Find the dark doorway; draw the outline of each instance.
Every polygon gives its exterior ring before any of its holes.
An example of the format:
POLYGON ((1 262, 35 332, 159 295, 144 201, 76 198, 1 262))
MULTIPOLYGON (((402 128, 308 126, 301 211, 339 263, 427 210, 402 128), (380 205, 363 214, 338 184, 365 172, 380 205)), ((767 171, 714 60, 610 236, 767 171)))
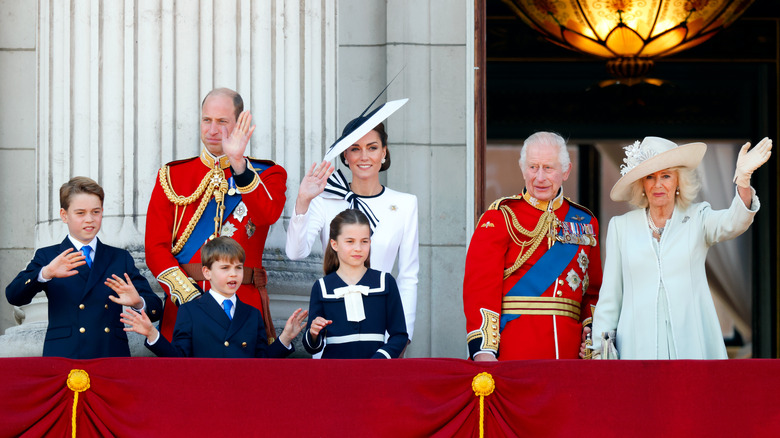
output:
MULTIPOLYGON (((661 85, 640 84, 630 87, 623 85, 599 86, 609 78, 603 61, 562 48, 548 42, 524 23, 500 0, 475 0, 475 63, 478 68, 475 83, 475 166, 476 216, 492 201, 486 193, 493 182, 484 170, 490 165, 488 158, 496 144, 504 148, 503 162, 512 154, 512 145, 518 148, 524 138, 536 131, 547 130, 558 132, 576 148, 577 177, 568 193, 577 201, 592 208, 598 217, 610 207, 603 196, 611 187, 604 181, 603 155, 614 155, 620 144, 653 135, 679 140, 740 143, 768 136, 779 142, 778 109, 780 104, 778 66, 778 34, 780 27, 780 1, 758 0, 733 25, 698 47, 658 61, 649 76, 663 80, 661 85)), ((778 251, 780 247, 778 228, 778 152, 776 147, 775 153, 768 164, 757 174, 753 184, 763 204, 752 227, 752 251, 754 263, 749 268, 752 281, 752 357, 777 357, 780 350, 780 319, 778 315, 778 251)))

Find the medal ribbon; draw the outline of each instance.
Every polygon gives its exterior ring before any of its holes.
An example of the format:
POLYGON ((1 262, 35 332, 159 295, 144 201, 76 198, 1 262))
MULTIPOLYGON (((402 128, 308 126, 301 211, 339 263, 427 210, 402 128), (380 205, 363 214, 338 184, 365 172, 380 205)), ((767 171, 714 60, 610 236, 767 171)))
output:
MULTIPOLYGON (((564 243, 553 245, 512 287, 504 296, 540 297, 554 282, 576 255, 579 247, 576 241, 571 244, 564 243)), ((564 221, 573 223, 575 216, 582 216, 584 222, 590 222, 592 216, 571 204, 567 212, 564 221)), ((502 313, 500 321, 500 329, 503 330, 507 323, 522 315, 502 313)))

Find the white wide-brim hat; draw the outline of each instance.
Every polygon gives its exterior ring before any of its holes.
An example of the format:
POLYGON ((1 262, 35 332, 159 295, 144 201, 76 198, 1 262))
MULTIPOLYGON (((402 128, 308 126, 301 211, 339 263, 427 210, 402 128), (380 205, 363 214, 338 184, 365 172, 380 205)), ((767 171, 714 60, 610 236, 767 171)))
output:
POLYGON ((680 146, 668 140, 658 137, 645 137, 641 143, 637 141, 632 145, 624 147, 626 151, 626 158, 624 158, 624 164, 620 166, 622 176, 613 187, 610 193, 610 198, 614 201, 629 201, 632 194, 632 184, 638 180, 650 174, 666 169, 674 167, 696 168, 702 160, 707 148, 706 144, 699 142, 691 143, 680 146))
POLYGON ((323 159, 325 161, 330 161, 337 157, 349 147, 359 140, 401 107, 410 99, 405 98, 404 99, 396 100, 385 103, 368 114, 364 114, 349 122, 344 129, 341 137, 332 145, 328 149, 323 159))

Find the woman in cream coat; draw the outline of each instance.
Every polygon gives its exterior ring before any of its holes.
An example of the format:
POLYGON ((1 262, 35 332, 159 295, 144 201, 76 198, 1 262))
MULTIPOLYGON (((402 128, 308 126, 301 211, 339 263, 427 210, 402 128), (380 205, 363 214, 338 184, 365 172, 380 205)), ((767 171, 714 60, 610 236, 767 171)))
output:
POLYGON ((719 242, 737 237, 749 227, 760 205, 749 182, 752 172, 766 162, 771 154, 771 140, 765 138, 749 152, 750 143, 745 144, 739 154, 735 177, 736 195, 728 210, 713 210, 707 202, 692 203, 700 188, 696 168, 706 152, 706 144, 694 143, 680 146, 659 137, 649 137, 626 148, 625 165, 621 166, 622 177, 612 189, 610 196, 614 201, 627 201, 640 208, 610 220, 606 245, 607 254, 602 285, 593 323, 595 358, 600 356, 602 334, 616 329, 616 347, 621 359, 715 359, 728 358, 705 272, 705 260, 709 247, 719 242))

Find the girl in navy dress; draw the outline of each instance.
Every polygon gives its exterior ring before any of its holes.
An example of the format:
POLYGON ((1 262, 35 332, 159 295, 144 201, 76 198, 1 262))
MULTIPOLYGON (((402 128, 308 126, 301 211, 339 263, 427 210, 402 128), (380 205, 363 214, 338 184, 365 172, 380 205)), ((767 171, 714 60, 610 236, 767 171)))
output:
POLYGON ((313 284, 309 308, 309 321, 303 343, 306 350, 312 354, 323 351, 322 358, 337 358, 341 359, 356 358, 398 358, 407 344, 408 336, 399 292, 394 278, 388 273, 370 269, 369 261, 371 240, 369 222, 363 213, 355 209, 348 209, 338 214, 330 223, 330 240, 325 252, 323 266, 325 276, 313 284), (389 336, 385 341, 385 332, 389 336))

